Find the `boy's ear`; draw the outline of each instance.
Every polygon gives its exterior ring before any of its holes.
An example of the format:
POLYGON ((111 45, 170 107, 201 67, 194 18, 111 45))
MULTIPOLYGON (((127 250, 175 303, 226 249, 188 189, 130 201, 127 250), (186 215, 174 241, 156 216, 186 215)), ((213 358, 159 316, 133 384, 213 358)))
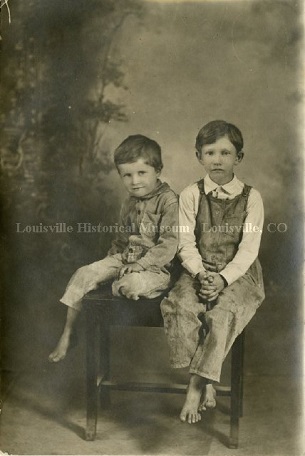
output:
POLYGON ((197 158, 200 163, 201 163, 201 158, 202 160, 201 154, 197 149, 195 153, 197 158))
POLYGON ((240 163, 242 160, 244 156, 244 152, 242 151, 241 151, 237 153, 237 163, 240 163))

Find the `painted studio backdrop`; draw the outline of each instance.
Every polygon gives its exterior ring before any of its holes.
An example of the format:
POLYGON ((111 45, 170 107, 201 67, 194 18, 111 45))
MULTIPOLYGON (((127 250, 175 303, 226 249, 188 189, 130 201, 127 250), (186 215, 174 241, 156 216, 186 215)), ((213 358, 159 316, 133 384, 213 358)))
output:
MULTIPOLYGON (((285 372, 297 377, 301 375, 301 305, 300 278, 302 243, 301 214, 302 210, 300 88, 301 3, 294 1, 193 1, 89 0, 11 0, 1 11, 1 82, 0 95, 1 152, 2 250, 1 275, 4 279, 2 315, 3 344, 2 367, 7 384, 22 371, 35 368, 44 369, 49 352, 53 349, 62 328, 65 309, 58 301, 71 274, 82 265, 102 258, 110 246, 112 235, 107 228, 116 222, 124 191, 112 162, 113 149, 128 135, 139 133, 155 139, 162 147, 164 166, 162 177, 177 192, 204 175, 195 157, 195 138, 200 128, 210 120, 222 119, 236 124, 243 133, 245 158, 237 169, 238 178, 259 189, 264 201, 266 218, 260 256, 266 285, 266 301, 249 327, 247 335, 247 373, 268 375, 285 372), (93 231, 99 224, 102 228, 100 234, 93 231)), ((126 373, 168 371, 165 339, 159 330, 153 332, 145 349, 140 353, 146 334, 138 330, 135 336, 125 329, 127 351, 118 343, 118 355, 126 373), (160 350, 157 358, 150 344, 160 350), (137 368, 137 356, 144 364, 137 368)), ((71 355, 79 366, 77 373, 65 382, 65 367, 54 367, 64 408, 72 391, 71 384, 81 389, 83 380, 82 341, 71 355)), ((82 340, 83 322, 81 317, 78 328, 82 340)))

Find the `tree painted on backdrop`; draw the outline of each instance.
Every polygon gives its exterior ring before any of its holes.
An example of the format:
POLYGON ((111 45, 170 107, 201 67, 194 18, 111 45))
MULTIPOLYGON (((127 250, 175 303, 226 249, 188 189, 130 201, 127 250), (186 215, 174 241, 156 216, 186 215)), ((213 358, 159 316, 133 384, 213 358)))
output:
MULTIPOLYGON (((34 225, 41 223, 49 225, 64 221, 75 226, 76 222, 89 221, 95 224, 102 220, 106 224, 114 223, 116 199, 111 190, 104 188, 103 179, 113 168, 110 150, 113 146, 105 136, 109 122, 126 122, 123 104, 118 101, 123 98, 125 88, 122 67, 115 44, 116 36, 130 15, 141 17, 140 1, 134 0, 84 0, 46 1, 30 0, 26 2, 17 1, 11 9, 12 22, 4 31, 2 38, 2 76, 0 118, 2 134, 1 146, 1 193, 4 206, 4 229, 6 233, 17 222, 34 225)), ((75 233, 58 236, 46 234, 35 238, 23 236, 21 249, 39 261, 45 261, 46 255, 58 270, 71 270, 77 264, 97 258, 104 254, 109 240, 102 236, 82 236, 75 233), (42 253, 37 256, 37 248, 42 253)))

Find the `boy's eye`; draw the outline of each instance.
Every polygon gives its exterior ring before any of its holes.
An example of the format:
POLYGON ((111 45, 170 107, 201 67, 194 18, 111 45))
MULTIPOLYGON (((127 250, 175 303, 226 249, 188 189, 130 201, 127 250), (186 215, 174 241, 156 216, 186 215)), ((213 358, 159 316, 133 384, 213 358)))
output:
POLYGON ((139 173, 139 175, 143 175, 147 172, 143 171, 139 171, 138 175, 139 173))
POLYGON ((127 173, 122 176, 124 177, 129 177, 132 175, 129 173, 127 173))

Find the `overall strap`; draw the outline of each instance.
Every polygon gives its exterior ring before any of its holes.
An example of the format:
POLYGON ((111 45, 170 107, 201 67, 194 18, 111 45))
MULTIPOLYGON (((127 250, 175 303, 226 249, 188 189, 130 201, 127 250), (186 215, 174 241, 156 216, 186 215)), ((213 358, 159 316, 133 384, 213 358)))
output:
POLYGON ((204 190, 204 179, 199 180, 201 181, 197 181, 197 185, 201 194, 204 193, 205 193, 204 190))
POLYGON ((242 196, 245 200, 245 209, 247 206, 248 200, 250 192, 252 188, 253 187, 246 184, 244 184, 244 187, 242 192, 242 196))

